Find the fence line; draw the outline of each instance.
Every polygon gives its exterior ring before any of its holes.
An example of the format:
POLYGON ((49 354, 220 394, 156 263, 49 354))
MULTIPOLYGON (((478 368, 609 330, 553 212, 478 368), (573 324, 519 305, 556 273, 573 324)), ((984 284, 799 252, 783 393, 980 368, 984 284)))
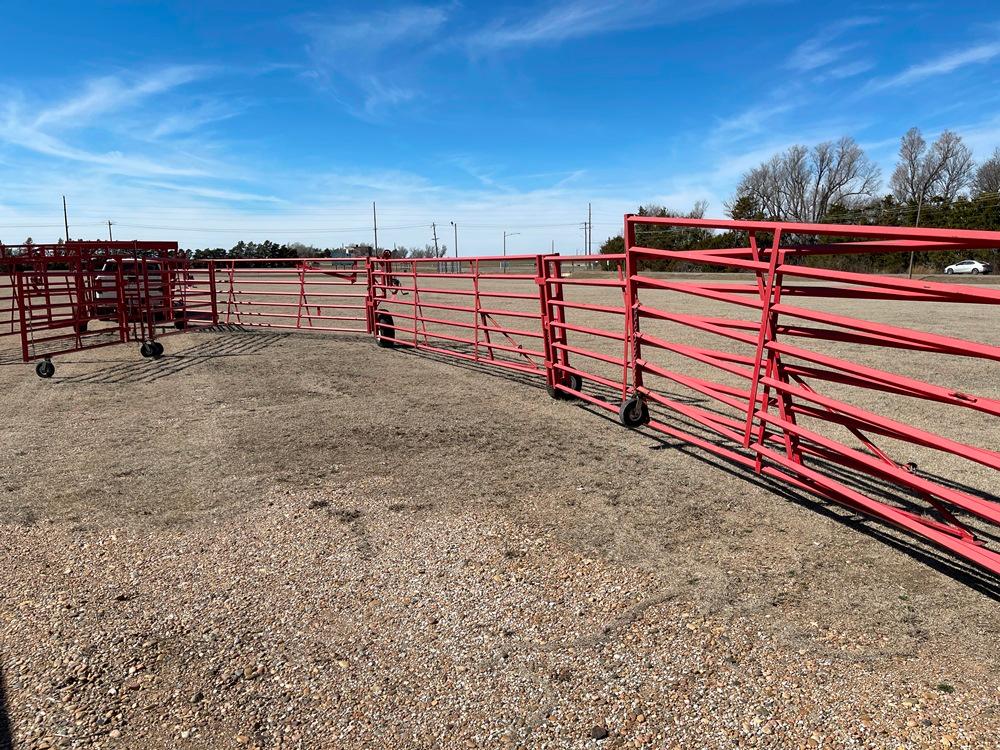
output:
POLYGON ((38 375, 51 378, 56 354, 127 341, 141 341, 144 357, 163 354, 157 338, 192 327, 218 325, 371 335, 379 346, 408 348, 544 379, 551 397, 579 399, 616 415, 624 427, 646 428, 692 445, 756 473, 896 527, 994 574, 1000 575, 999 453, 995 448, 1000 404, 996 392, 979 394, 964 385, 933 382, 943 363, 962 359, 962 373, 983 373, 995 385, 1000 346, 912 327, 898 303, 993 313, 1000 304, 1000 289, 829 270, 807 264, 816 254, 895 253, 906 247, 953 252, 1000 246, 1000 233, 925 229, 656 218, 625 216, 624 253, 594 256, 531 255, 441 259, 347 258, 188 261, 169 243, 29 249, 0 256, 0 335, 20 333, 24 361, 39 360, 38 375), (740 232, 744 248, 664 251, 637 243, 637 227, 649 225, 666 234, 683 227, 740 232), (742 274, 734 277, 665 276, 650 269, 676 259, 742 274), (977 418, 985 445, 975 445, 949 428, 977 418))

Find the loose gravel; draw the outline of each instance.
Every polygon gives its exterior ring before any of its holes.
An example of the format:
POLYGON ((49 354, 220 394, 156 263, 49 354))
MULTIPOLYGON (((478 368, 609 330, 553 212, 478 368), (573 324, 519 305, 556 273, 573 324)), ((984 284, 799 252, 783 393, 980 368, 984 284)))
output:
POLYGON ((908 553, 843 513, 783 497, 680 450, 545 397, 537 387, 407 353, 378 351, 363 341, 284 336, 232 348, 230 337, 200 334, 171 339, 163 363, 131 363, 131 352, 111 350, 75 357, 47 384, 13 366, 2 370, 9 424, 0 479, 7 495, 0 508, 0 667, 13 740, 17 748, 892 748, 995 748, 1000 731, 1000 611, 991 589, 908 553), (157 366, 171 367, 163 377, 139 378, 157 366))

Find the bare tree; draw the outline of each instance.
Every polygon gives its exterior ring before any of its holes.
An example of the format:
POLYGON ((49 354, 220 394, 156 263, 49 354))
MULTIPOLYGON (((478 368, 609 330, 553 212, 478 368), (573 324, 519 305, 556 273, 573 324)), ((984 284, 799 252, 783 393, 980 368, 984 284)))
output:
POLYGON ((834 205, 853 207, 874 196, 880 185, 880 170, 851 137, 844 137, 839 140, 820 143, 811 149, 802 145, 793 146, 743 175, 737 187, 736 198, 730 203, 730 210, 740 200, 749 201, 761 215, 774 220, 814 223, 822 220, 834 205))
POLYGON ((948 201, 954 200, 972 181, 974 166, 971 151, 962 141, 961 137, 949 130, 944 131, 929 148, 918 128, 911 128, 901 139, 899 161, 889 181, 895 198, 903 203, 915 203, 917 207, 917 219, 915 224, 919 226, 919 217, 922 206, 929 198, 938 198, 948 201))
POLYGON ((810 212, 816 220, 823 218, 834 203, 851 207, 863 200, 872 198, 880 187, 881 175, 879 168, 867 158, 863 150, 852 138, 844 137, 836 143, 824 142, 813 148, 813 183, 809 193, 811 197, 810 212))
MULTIPOLYGON (((919 226, 922 207, 929 198, 936 198, 951 202, 972 181, 974 166, 971 151, 962 141, 961 137, 949 130, 945 130, 928 150, 926 142, 917 128, 912 128, 901 138, 900 157, 890 181, 894 196, 902 203, 916 203, 917 207, 914 226, 919 226)), ((912 278, 914 254, 911 250, 907 276, 912 278)))
POLYGON ((1000 194, 1000 147, 998 147, 990 158, 981 164, 976 172, 972 186, 974 195, 995 194, 1000 194))
POLYGON ((929 181, 938 178, 936 174, 927 172, 928 164, 926 153, 927 144, 918 128, 913 127, 901 138, 898 163, 890 179, 890 187, 895 198, 902 203, 922 201, 926 194, 929 181))
POLYGON ((940 178, 936 187, 936 196, 950 202, 956 198, 966 188, 970 185, 974 177, 975 166, 970 148, 963 143, 961 137, 951 131, 945 130, 933 144, 931 151, 943 166, 940 178))

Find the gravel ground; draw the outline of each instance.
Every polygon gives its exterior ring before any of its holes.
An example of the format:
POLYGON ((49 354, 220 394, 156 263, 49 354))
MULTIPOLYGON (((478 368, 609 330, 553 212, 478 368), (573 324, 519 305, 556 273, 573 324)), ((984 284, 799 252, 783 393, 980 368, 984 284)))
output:
POLYGON ((199 333, 164 339, 169 354, 159 362, 141 361, 129 347, 113 347, 63 358, 52 382, 39 381, 6 350, 0 371, 6 420, 0 476, 0 668, 15 747, 330 747, 720 748, 743 747, 995 748, 1000 728, 1000 614, 996 584, 973 577, 907 540, 804 497, 787 497, 647 434, 628 432, 574 404, 548 400, 538 382, 495 375, 411 352, 378 350, 368 341, 331 336, 199 333))

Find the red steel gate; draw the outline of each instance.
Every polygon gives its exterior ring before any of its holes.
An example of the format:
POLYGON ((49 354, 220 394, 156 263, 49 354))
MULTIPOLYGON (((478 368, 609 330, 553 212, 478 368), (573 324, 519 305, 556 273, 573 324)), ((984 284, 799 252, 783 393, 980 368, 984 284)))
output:
POLYGON ((1000 553, 986 545, 1000 530, 998 431, 998 346, 913 328, 899 319, 899 301, 932 306, 941 318, 958 305, 958 320, 992 321, 995 335, 1000 289, 831 270, 808 264, 818 256, 964 250, 998 246, 1000 235, 988 232, 630 217, 626 217, 626 337, 629 344, 629 371, 623 384, 630 397, 620 407, 620 420, 629 427, 642 424, 776 479, 905 530, 994 573, 1000 573, 1000 553), (678 251, 646 248, 636 242, 636 226, 716 228, 746 233, 746 247, 720 250, 678 251), (650 263, 678 260, 747 275, 735 281, 677 279, 645 271, 650 263), (947 382, 940 363, 962 357, 962 382, 947 382), (945 477, 962 476, 961 484, 945 477), (981 387, 995 395, 975 393, 981 387))
POLYGON ((162 353, 157 337, 190 327, 222 323, 251 327, 372 334, 379 346, 408 348, 544 379, 553 398, 577 398, 615 413, 625 427, 646 426, 770 478, 894 526, 1000 576, 1000 451, 1000 381, 996 340, 1000 289, 984 285, 943 283, 829 269, 818 257, 966 251, 1000 246, 1000 233, 944 230, 659 218, 625 216, 625 253, 593 256, 543 255, 449 259, 338 258, 189 261, 175 249, 146 244, 93 243, 85 248, 4 250, 0 263, 0 334, 21 333, 24 360, 41 359, 39 375, 51 376, 53 354, 133 340, 141 341, 146 357, 162 353), (745 246, 725 249, 665 250, 642 246, 639 232, 667 233, 689 227, 741 233, 745 246), (718 273, 686 275, 662 271, 678 261, 718 273), (909 318, 921 306, 934 312, 921 330, 909 318), (949 335, 957 326, 971 330, 968 339, 949 335))
POLYGON ((214 311, 214 300, 205 302, 191 285, 188 259, 177 252, 176 243, 111 242, 103 243, 74 242, 62 245, 28 246, 4 258, 12 288, 9 331, 20 335, 22 360, 37 361, 36 373, 45 379, 54 375, 53 356, 131 341, 139 341, 142 356, 157 359, 164 353, 158 338, 201 324, 212 324, 215 313, 206 316, 200 311, 207 306, 214 311))
POLYGON ((208 302, 214 304, 216 323, 253 327, 325 332, 370 333, 367 322, 368 298, 366 258, 276 258, 272 259, 225 259, 192 262, 189 267, 190 291, 198 300, 202 316, 208 316, 208 302))
POLYGON ((543 306, 539 283, 543 256, 526 256, 466 258, 446 261, 438 259, 379 259, 370 261, 370 324, 380 346, 404 346, 454 358, 542 377, 547 377, 548 341, 543 324, 543 306))

